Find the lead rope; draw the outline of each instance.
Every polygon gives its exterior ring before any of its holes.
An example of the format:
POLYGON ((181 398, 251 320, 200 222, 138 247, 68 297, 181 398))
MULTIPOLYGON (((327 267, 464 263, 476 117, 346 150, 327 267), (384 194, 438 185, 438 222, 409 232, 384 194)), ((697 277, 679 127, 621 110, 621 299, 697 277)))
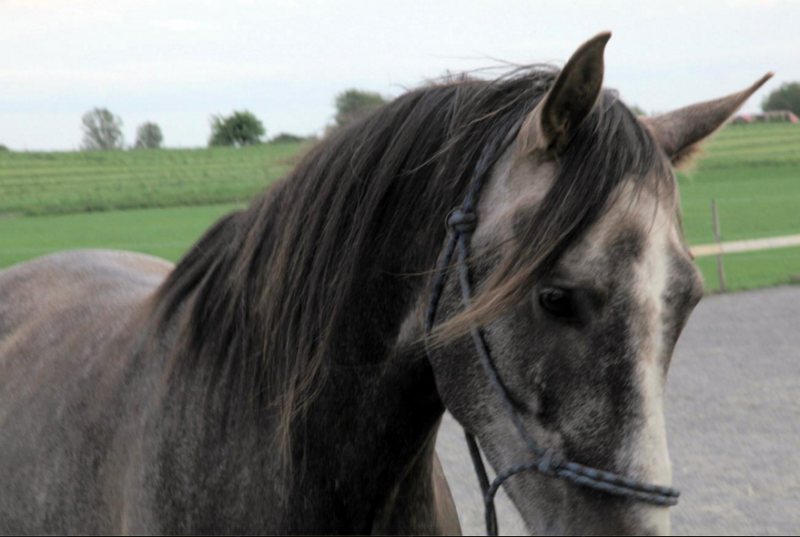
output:
MULTIPOLYGON (((577 485, 610 494, 660 506, 677 505, 680 492, 672 488, 644 483, 626 477, 570 462, 551 450, 542 449, 530 438, 504 387, 490 356, 482 331, 474 326, 470 331, 479 360, 495 392, 499 397, 509 418, 535 458, 533 461, 514 466, 498 473, 491 484, 474 434, 464 430, 469 450, 483 496, 487 535, 498 535, 498 526, 494 498, 501 485, 511 477, 519 473, 532 470, 549 477, 565 479, 577 485)), ((463 203, 448 216, 447 225, 450 232, 442 259, 436 272, 424 326, 426 343, 433 328, 438 305, 453 255, 458 247, 459 280, 464 308, 469 308, 472 295, 468 266, 469 240, 477 225, 477 217, 474 207, 486 174, 497 155, 515 138, 519 127, 518 122, 516 127, 505 137, 495 136, 487 146, 477 164, 471 184, 463 203)), ((430 349, 426 344, 426 350, 430 358, 430 349)))

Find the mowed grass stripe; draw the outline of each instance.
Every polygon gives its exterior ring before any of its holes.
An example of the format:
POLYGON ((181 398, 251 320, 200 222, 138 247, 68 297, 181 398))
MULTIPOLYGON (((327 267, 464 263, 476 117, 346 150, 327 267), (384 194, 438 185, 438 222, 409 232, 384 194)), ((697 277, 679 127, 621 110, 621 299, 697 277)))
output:
POLYGON ((54 178, 50 181, 33 181, 29 183, 0 184, 0 191, 9 194, 23 194, 27 192, 40 192, 58 189, 95 188, 101 188, 133 181, 162 184, 166 181, 173 180, 185 181, 187 184, 196 183, 219 182, 222 178, 237 177, 244 177, 248 179, 267 178, 283 175, 292 168, 286 166, 278 166, 256 170, 251 167, 221 167, 217 170, 205 168, 201 169, 170 169, 157 171, 150 173, 131 173, 115 175, 106 175, 74 181, 64 181, 54 178))
POLYGON ((790 149, 800 142, 800 136, 794 137, 782 136, 761 137, 754 139, 745 139, 733 141, 717 143, 713 144, 713 155, 728 155, 742 150, 756 152, 778 152, 790 149))
MULTIPOLYGON (((203 191, 217 192, 223 195, 229 191, 241 192, 243 189, 251 195, 271 182, 269 177, 253 177, 249 175, 241 176, 217 176, 212 180, 204 182, 190 181, 162 181, 158 182, 131 180, 125 183, 102 187, 95 185, 85 189, 55 188, 41 193, 35 192, 20 193, 14 197, 15 203, 0 203, 0 210, 11 213, 24 211, 30 214, 47 214, 47 206, 54 201, 66 202, 71 199, 109 201, 117 199, 127 204, 134 203, 139 196, 144 207, 149 202, 143 198, 159 192, 170 193, 179 196, 181 191, 191 194, 203 191)), ((58 213, 66 212, 60 209, 58 213)))
MULTIPOLYGON (((263 188, 263 184, 255 184, 251 186, 226 186, 215 189, 205 188, 199 188, 195 190, 188 190, 184 187, 172 189, 155 189, 148 191, 135 192, 135 196, 127 192, 116 196, 106 193, 101 196, 85 194, 76 194, 50 200, 36 201, 43 215, 54 215, 74 213, 76 208, 80 209, 79 213, 138 209, 144 206, 149 208, 170 207, 177 207, 219 204, 221 199, 227 202, 243 202, 249 200, 254 194, 263 188)), ((18 219, 32 218, 29 216, 18 219)), ((6 218, 7 221, 15 218, 6 218)))
MULTIPOLYGON (((0 174, 0 187, 7 186, 42 185, 55 182, 74 183, 89 183, 98 178, 123 178, 134 173, 154 176, 166 173, 195 173, 200 169, 211 173, 232 169, 250 170, 259 166, 259 162, 249 161, 241 161, 239 162, 217 162, 205 164, 182 164, 167 166, 160 164, 141 165, 133 168, 91 168, 87 167, 56 170, 21 172, 17 170, 12 174, 4 175, 0 174)), ((262 166, 267 167, 279 166, 289 170, 290 166, 263 160, 262 166)))
POLYGON ((239 162, 251 160, 272 160, 276 157, 292 155, 296 151, 298 143, 289 144, 271 144, 233 149, 229 148, 222 152, 214 148, 189 150, 173 149, 94 152, 58 153, 26 153, 6 152, 0 160, 0 172, 6 172, 10 170, 57 169, 80 167, 126 167, 132 164, 163 163, 177 164, 239 162), (19 159, 17 155, 24 155, 29 158, 19 159), (75 158, 71 155, 81 155, 81 158, 75 158), (98 158, 97 154, 106 155, 98 158))

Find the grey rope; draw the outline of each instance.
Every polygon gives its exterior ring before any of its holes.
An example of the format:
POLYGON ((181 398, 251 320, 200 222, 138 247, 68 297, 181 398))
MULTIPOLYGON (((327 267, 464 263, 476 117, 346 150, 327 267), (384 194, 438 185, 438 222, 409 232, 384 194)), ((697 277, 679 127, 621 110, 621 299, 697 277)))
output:
MULTIPOLYGON (((517 465, 498 473, 490 484, 475 435, 465 430, 466 439, 484 499, 487 535, 498 535, 498 526, 494 498, 501 485, 514 475, 528 471, 535 471, 545 476, 563 479, 583 487, 613 495, 660 506, 677 505, 680 492, 672 488, 640 482, 630 478, 571 462, 551 450, 541 448, 529 436, 505 388, 493 363, 482 331, 476 327, 471 327, 470 332, 479 361, 494 391, 502 403, 508 417, 534 457, 532 461, 517 465)), ((461 206, 451 212, 447 220, 447 225, 450 231, 443 256, 436 272, 425 320, 425 334, 427 339, 434 326, 437 307, 446 282, 448 269, 457 247, 458 251, 457 263, 463 306, 469 308, 472 295, 468 264, 470 238, 477 226, 478 219, 474 207, 488 171, 496 158, 515 137, 519 127, 519 122, 511 132, 503 137, 495 136, 487 146, 477 164, 471 185, 461 206)))

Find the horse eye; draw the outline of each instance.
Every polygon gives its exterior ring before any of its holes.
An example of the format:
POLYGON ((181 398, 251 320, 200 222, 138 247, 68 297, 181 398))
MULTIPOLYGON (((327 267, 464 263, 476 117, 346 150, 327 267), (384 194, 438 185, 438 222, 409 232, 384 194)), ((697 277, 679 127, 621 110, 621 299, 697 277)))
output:
POLYGON ((578 314, 577 307, 572 292, 566 289, 556 288, 546 288, 541 292, 539 297, 540 305, 551 315, 561 320, 570 321, 575 320, 578 314))

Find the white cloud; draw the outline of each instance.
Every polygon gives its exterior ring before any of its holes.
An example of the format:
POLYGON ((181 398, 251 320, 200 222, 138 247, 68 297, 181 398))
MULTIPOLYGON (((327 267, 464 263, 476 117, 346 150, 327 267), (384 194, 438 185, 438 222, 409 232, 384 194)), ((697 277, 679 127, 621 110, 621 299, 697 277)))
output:
POLYGON ((0 2, 0 12, 5 17, 33 17, 40 20, 49 19, 63 23, 77 23, 86 24, 116 22, 123 21, 122 13, 114 7, 114 2, 103 2, 96 0, 6 0, 0 2))
POLYGON ((0 3, 0 7, 4 9, 17 10, 43 10, 62 9, 66 7, 80 7, 100 4, 99 0, 71 0, 69 3, 62 0, 5 0, 0 3))
POLYGON ((728 0, 728 5, 735 7, 745 6, 743 7, 771 7, 777 4, 777 0, 728 0))
POLYGON ((70 90, 89 87, 111 91, 128 93, 134 91, 151 90, 155 88, 186 87, 198 84, 206 84, 253 81, 265 81, 282 76, 288 76, 289 72, 277 66, 271 67, 263 63, 241 62, 195 61, 165 61, 127 62, 111 68, 99 69, 39 68, 0 69, 0 83, 5 89, 7 94, 25 95, 41 87, 51 92, 54 88, 70 90))
POLYGON ((198 31, 206 27, 205 23, 197 20, 185 19, 171 19, 167 20, 154 20, 150 22, 152 27, 177 33, 186 33, 198 31))

